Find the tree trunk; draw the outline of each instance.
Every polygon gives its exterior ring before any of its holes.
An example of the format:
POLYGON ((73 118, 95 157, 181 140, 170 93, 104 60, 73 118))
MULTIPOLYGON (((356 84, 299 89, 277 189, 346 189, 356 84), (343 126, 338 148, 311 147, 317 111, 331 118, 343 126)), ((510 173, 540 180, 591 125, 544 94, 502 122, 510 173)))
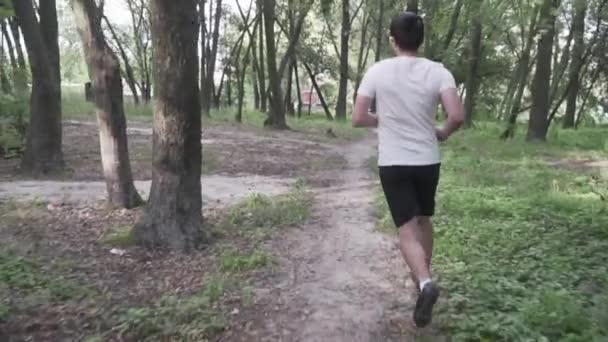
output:
POLYGON ((336 108, 336 119, 341 120, 346 120, 347 100, 347 91, 349 76, 349 44, 351 27, 350 12, 350 0, 342 0, 342 17, 341 40, 339 76, 339 87, 336 108))
POLYGON ((465 83, 466 95, 464 107, 465 107, 465 120, 464 127, 469 128, 473 126, 473 115, 475 107, 475 98, 477 94, 479 83, 478 75, 477 75, 479 66, 481 59, 481 45, 482 31, 481 12, 480 8, 483 2, 482 0, 478 0, 475 4, 476 8, 476 12, 472 20, 472 24, 469 49, 469 57, 466 81, 465 83))
MULTIPOLYGON (((327 119, 331 121, 333 117, 327 104, 325 100, 321 90, 316 80, 315 74, 313 73, 311 68, 310 67, 307 63, 304 63, 304 66, 308 73, 312 84, 319 97, 327 119)), ((312 101, 309 101, 309 113, 312 106, 312 101)))
POLYGON ((368 40, 367 33, 368 35, 368 28, 370 21, 370 17, 366 14, 364 17, 362 26, 361 31, 360 44, 358 53, 357 66, 355 78, 355 84, 353 94, 353 104, 356 100, 357 91, 362 80, 364 69, 367 63, 368 58, 371 45, 368 40))
POLYGON ((276 129, 288 129, 285 118, 285 111, 281 86, 281 76, 277 67, 274 25, 275 17, 275 0, 261 0, 263 4, 263 11, 266 42, 266 56, 268 73, 271 92, 271 96, 270 101, 271 107, 269 115, 264 126, 270 126, 276 129))
MULTIPOLYGON (((256 110, 260 110, 260 93, 258 85, 258 81, 256 68, 254 67, 251 72, 251 81, 253 89, 254 103, 254 107, 256 110)), ((255 46, 254 48, 254 52, 251 53, 255 56, 255 46)))
MULTIPOLYGON (((58 39, 58 23, 56 7, 56 0, 45 0, 39 2, 39 13, 40 23, 39 21, 40 28, 52 68, 56 78, 60 82, 61 78, 60 65, 60 53, 58 39)), ((61 87, 58 88, 61 92, 61 87)))
POLYGON ((109 30, 117 46, 122 58, 124 70, 125 78, 128 86, 132 93, 134 102, 136 105, 140 103, 137 87, 137 83, 135 77, 133 69, 129 60, 129 58, 113 27, 105 15, 104 19, 109 30))
POLYGON ((293 100, 292 92, 292 88, 293 88, 292 84, 293 82, 294 62, 292 62, 289 67, 288 70, 286 89, 285 100, 285 104, 287 113, 291 116, 295 116, 295 107, 294 109, 292 98, 293 100))
MULTIPOLYGON (((245 92, 244 90, 245 80, 249 63, 249 59, 251 54, 251 50, 253 46, 253 41, 250 40, 243 59, 242 67, 242 71, 239 72, 239 69, 237 68, 238 95, 238 105, 236 119, 237 122, 242 122, 242 116, 244 104, 244 100, 245 92)), ((258 26, 258 25, 254 25, 254 33, 258 26)))
POLYGON ((76 24, 82 41, 86 61, 92 81, 94 94, 93 99, 97 109, 97 119, 99 127, 100 150, 109 203, 113 206, 127 208, 132 208, 139 205, 143 202, 134 186, 129 157, 125 115, 124 113, 122 79, 120 71, 120 65, 117 57, 107 44, 101 27, 102 13, 93 0, 74 0, 71 2, 76 24))
POLYGON ((580 77, 579 75, 582 67, 582 63, 584 44, 585 22, 587 7, 587 0, 576 0, 574 3, 574 8, 575 12, 573 20, 573 25, 574 45, 572 51, 572 60, 569 71, 569 83, 567 97, 567 103, 566 110, 563 122, 563 128, 574 128, 575 124, 575 117, 577 106, 577 99, 580 88, 580 77))
POLYGON ((183 0, 176 3, 163 0, 151 0, 151 22, 154 68, 155 92, 153 152, 153 175, 150 195, 145 214, 134 230, 136 240, 141 244, 150 248, 165 248, 182 251, 191 251, 199 246, 205 239, 202 229, 201 161, 202 154, 201 139, 200 93, 198 88, 197 25, 191 25, 197 21, 196 0, 183 0))
MULTIPOLYGON (((200 49, 200 79, 201 101, 205 95, 203 93, 206 85, 207 79, 206 71, 207 69, 207 55, 208 57, 207 48, 207 33, 205 13, 205 4, 206 0, 199 0, 199 10, 200 32, 200 40, 201 44, 200 49)), ((204 109, 202 115, 209 117, 209 112, 204 112, 204 109)))
POLYGON ((547 123, 550 104, 550 84, 552 65, 552 55, 555 26, 555 17, 552 13, 558 6, 559 0, 544 0, 541 10, 539 27, 541 32, 538 44, 536 71, 532 87, 532 94, 533 100, 529 123, 528 127, 527 140, 532 141, 545 141, 548 128, 547 123))
MULTIPOLYGON (((55 46, 47 47, 47 40, 51 40, 54 32, 46 32, 43 36, 42 31, 46 30, 53 31, 57 25, 56 16, 52 14, 54 7, 54 0, 43 1, 45 10, 41 12, 41 16, 45 16, 43 21, 45 26, 40 25, 37 20, 32 1, 28 0, 13 0, 14 9, 22 30, 28 53, 32 77, 32 87, 30 105, 31 114, 25 150, 21 164, 23 171, 34 174, 46 174, 58 171, 63 167, 61 115, 61 95, 59 73, 57 69, 57 59, 55 46)), ((57 42, 49 44, 56 46, 57 42)))
POLYGON ((385 35, 384 18, 384 0, 378 0, 379 12, 376 25, 376 39, 375 60, 376 62, 380 61, 383 45, 385 35))
POLYGON ((450 18, 450 25, 444 39, 443 47, 444 51, 449 48, 458 27, 458 22, 462 8, 464 4, 464 0, 457 0, 454 9, 450 18))
MULTIPOLYGON (((259 86, 261 103, 260 109, 263 113, 267 111, 268 98, 266 88, 266 83, 265 60, 265 44, 264 46, 265 37, 264 32, 265 34, 265 17, 262 15, 260 23, 259 50, 259 57, 258 62, 259 66, 258 75, 259 86)), ((259 5, 258 4, 260 13, 262 9, 261 3, 266 0, 257 0, 259 5)))
POLYGON ((299 76, 297 60, 294 59, 294 69, 296 88, 298 101, 297 112, 297 117, 301 119, 302 109, 302 100, 301 93, 300 80, 299 76))
POLYGON ((417 13, 418 13, 419 9, 419 1, 417 0, 407 0, 406 12, 407 11, 417 13))
POLYGON ((517 79, 517 88, 515 96, 512 103, 510 113, 506 130, 500 135, 503 140, 509 139, 514 137, 518 114, 520 114, 523 97, 528 81, 528 76, 530 69, 530 63, 532 48, 537 31, 537 23, 539 11, 539 6, 534 9, 529 28, 528 35, 519 64, 517 79))
POLYGON ((215 69, 218 51, 219 41, 219 31, 221 22, 222 6, 222 0, 216 0, 214 17, 213 20, 213 28, 210 55, 207 56, 207 62, 206 79, 204 86, 201 90, 202 95, 202 99, 201 103, 202 107, 202 113, 208 117, 213 97, 215 91, 214 86, 214 81, 215 69))

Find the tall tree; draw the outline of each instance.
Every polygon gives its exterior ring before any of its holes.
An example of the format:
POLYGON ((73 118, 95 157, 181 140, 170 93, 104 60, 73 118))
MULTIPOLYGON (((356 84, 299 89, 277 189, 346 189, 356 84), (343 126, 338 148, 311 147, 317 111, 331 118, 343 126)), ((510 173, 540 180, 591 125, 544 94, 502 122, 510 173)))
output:
MULTIPOLYGON (((205 56, 205 65, 206 69, 205 74, 205 80, 202 84, 201 95, 202 113, 208 117, 215 89, 214 79, 218 49, 222 9, 222 0, 216 0, 215 5, 215 11, 213 21, 213 30, 211 34, 211 38, 210 45, 202 52, 205 56)), ((210 11, 209 15, 212 15, 211 11, 213 3, 213 0, 209 0, 210 4, 210 11)))
POLYGON ((336 106, 336 118, 339 120, 346 120, 346 114, 347 89, 349 77, 349 45, 351 29, 350 6, 350 0, 342 0, 342 22, 341 31, 340 50, 339 85, 338 96, 336 106))
POLYGON ((572 60, 569 71, 569 82, 567 90, 567 103, 565 115, 563 121, 563 128, 574 128, 575 124, 575 117, 577 105, 577 99, 580 89, 580 74, 583 64, 585 21, 587 6, 587 0, 575 0, 574 3, 573 31, 574 39, 574 45, 572 51, 572 60))
POLYGON ((182 0, 176 3, 164 0, 151 0, 151 24, 153 49, 155 96, 153 150, 153 171, 151 192, 144 216, 134 229, 136 240, 144 246, 184 251, 192 251, 204 241, 202 226, 201 164, 201 133, 200 96, 198 84, 198 64, 197 51, 198 25, 192 25, 197 22, 196 0, 182 0))
POLYGON ((140 99, 138 93, 137 82, 130 58, 114 27, 110 22, 108 18, 104 15, 104 20, 118 51, 120 52, 120 56, 122 60, 122 65, 124 77, 131 92, 133 97, 133 100, 136 105, 140 103, 140 99))
POLYGON ((539 25, 540 37, 538 42, 536 66, 536 70, 532 87, 532 108, 528 128, 527 139, 531 141, 542 141, 546 140, 548 115, 550 108, 550 87, 552 64, 553 43, 555 32, 555 24, 557 8, 559 7, 559 0, 543 0, 542 6, 540 12, 539 25))
POLYGON ((97 6, 94 0, 72 0, 71 4, 79 34, 81 38, 94 93, 93 100, 96 106, 102 164, 108 195, 108 201, 113 206, 128 208, 132 208, 141 204, 142 200, 134 185, 129 158, 125 116, 124 112, 122 80, 119 60, 106 42, 102 28, 103 8, 97 6))
POLYGON ((265 31, 267 67, 271 93, 270 98, 270 102, 271 106, 269 115, 265 123, 266 126, 270 126, 276 129, 288 129, 286 122, 285 115, 284 98, 282 94, 281 83, 281 75, 277 66, 276 55, 276 46, 274 26, 276 16, 275 12, 276 0, 260 0, 262 4, 264 27, 265 31))
POLYGON ((473 124, 473 115, 475 107, 475 98, 477 94, 479 85, 478 71, 481 60, 482 16, 481 6, 483 5, 483 0, 476 0, 472 5, 474 13, 471 23, 469 46, 469 56, 467 66, 467 73, 465 85, 466 95, 464 107, 465 107, 465 118, 464 127, 470 128, 473 124))
MULTIPOLYGON (((521 57, 520 57, 515 75, 516 92, 513 101, 512 101, 506 130, 501 135, 501 139, 509 139, 514 137, 517 119, 518 116, 522 108, 522 102, 524 93, 529 76, 531 54, 535 37, 537 32, 537 23, 540 7, 535 5, 528 27, 528 33, 525 44, 523 48, 521 57)), ((523 26, 522 31, 525 29, 523 26)))
POLYGON ((38 22, 32 0, 13 0, 14 9, 21 28, 28 53, 32 78, 32 87, 30 103, 30 120, 25 150, 21 164, 23 171, 35 174, 46 174, 60 170, 63 166, 61 112, 61 95, 57 29, 57 19, 54 0, 46 0, 41 2, 39 14, 41 22, 38 22))
POLYGON ((133 52, 135 59, 135 63, 139 80, 138 84, 141 94, 141 99, 145 102, 149 102, 152 97, 151 54, 150 47, 151 39, 150 35, 149 4, 149 0, 126 0, 131 18, 132 34, 133 44, 135 48, 133 52))

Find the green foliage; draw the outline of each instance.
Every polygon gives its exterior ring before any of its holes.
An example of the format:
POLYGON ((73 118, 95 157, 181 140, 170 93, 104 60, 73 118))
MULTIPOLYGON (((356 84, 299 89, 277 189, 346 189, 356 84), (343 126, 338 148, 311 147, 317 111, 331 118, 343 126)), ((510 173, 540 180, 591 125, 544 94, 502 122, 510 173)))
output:
POLYGON ((0 93, 0 157, 8 158, 20 155, 23 149, 25 140, 25 136, 27 128, 27 121, 28 103, 25 98, 17 97, 10 95, 0 93))
POLYGON ((14 15, 14 9, 11 0, 0 0, 0 20, 4 20, 5 18, 10 17, 14 15))
POLYGON ((90 290, 76 284, 72 281, 56 275, 47 274, 40 263, 34 260, 21 256, 15 254, 9 251, 0 250, 0 283, 11 291, 19 291, 28 294, 35 294, 41 296, 46 297, 50 300, 64 301, 86 295, 90 290))
POLYGON ((259 194, 255 194, 251 195, 243 201, 232 208, 229 211, 221 224, 222 226, 242 230, 246 230, 258 228, 275 228, 291 226, 300 224, 307 220, 310 214, 311 195, 305 191, 302 187, 297 187, 287 194, 274 197, 270 197, 259 194))
POLYGON ((272 257, 268 254, 262 251, 256 250, 250 254, 240 254, 234 249, 227 249, 222 254, 220 258, 220 267, 223 272, 241 272, 253 270, 267 265, 271 263, 272 257))
MULTIPOLYGON (((608 249, 608 206, 594 190, 594 186, 606 187, 607 181, 593 180, 589 174, 551 167, 547 161, 562 159, 574 154, 581 158, 598 153, 607 158, 600 132, 585 130, 577 133, 558 131, 549 145, 530 145, 519 139, 504 143, 497 139, 498 128, 493 125, 456 135, 445 146, 435 227, 436 231, 436 255, 433 264, 445 294, 437 311, 437 326, 456 341, 599 341, 607 339, 605 305, 607 299, 608 273, 605 261, 608 249)), ((379 196, 380 216, 383 226, 392 226, 383 198, 379 196)))
POLYGON ((133 308, 127 310, 120 316, 118 330, 131 339, 141 341, 174 340, 187 341, 199 341, 206 340, 223 329, 226 324, 225 320, 214 307, 225 291, 226 278, 217 277, 209 280, 201 291, 197 294, 181 298, 176 296, 166 296, 149 307, 133 308))

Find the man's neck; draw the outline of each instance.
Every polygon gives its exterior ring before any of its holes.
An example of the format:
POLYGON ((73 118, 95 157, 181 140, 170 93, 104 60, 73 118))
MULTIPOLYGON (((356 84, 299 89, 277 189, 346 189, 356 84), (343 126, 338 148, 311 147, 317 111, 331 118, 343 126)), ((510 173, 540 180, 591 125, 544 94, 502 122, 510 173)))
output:
POLYGON ((417 52, 407 51, 403 50, 399 50, 398 52, 398 56, 403 57, 417 57, 417 52))

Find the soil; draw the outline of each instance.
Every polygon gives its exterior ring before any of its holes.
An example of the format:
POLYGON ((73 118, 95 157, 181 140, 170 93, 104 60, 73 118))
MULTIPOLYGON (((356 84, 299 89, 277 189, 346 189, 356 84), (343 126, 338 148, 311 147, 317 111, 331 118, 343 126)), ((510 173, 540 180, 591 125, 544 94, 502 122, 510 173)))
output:
MULTIPOLYGON (((315 194, 311 218, 306 224, 273 234, 264 247, 279 261, 275 268, 250 275, 255 291, 255 303, 246 305, 233 298, 222 299, 230 310, 238 304, 238 314, 231 315, 228 327, 214 339, 222 341, 411 341, 418 334, 437 336, 432 327, 426 331, 415 331, 409 322, 413 304, 413 287, 397 248, 395 238, 376 231, 373 207, 377 185, 375 176, 369 172, 368 160, 374 155, 375 138, 373 134, 355 143, 312 141, 298 132, 262 135, 229 127, 214 127, 204 132, 204 151, 215 158, 214 176, 203 176, 203 191, 207 199, 204 212, 209 216, 253 191, 272 195, 284 192, 299 178, 307 179, 307 188, 315 194)), ((229 236, 192 255, 153 253, 134 247, 127 248, 122 256, 111 253, 110 247, 100 242, 100 238, 117 227, 132 226, 141 214, 141 210, 108 211, 98 200, 104 195, 104 184, 100 180, 97 144, 92 144, 95 130, 93 124, 72 123, 66 126, 66 159, 73 170, 69 177, 63 175, 46 182, 24 180, 9 163, 0 168, 4 182, 0 184, 0 198, 22 201, 37 197, 50 203, 13 211, 0 222, 0 238, 7 247, 35 257, 52 271, 101 293, 93 303, 83 300, 69 304, 48 303, 37 306, 6 323, 0 322, 0 341, 3 334, 15 340, 80 340, 123 307, 143 306, 166 294, 187 294, 198 290, 210 276, 221 246, 228 244, 246 247, 238 236, 229 236)), ((134 151, 150 147, 150 127, 141 126, 129 131, 134 173, 140 181, 149 178, 149 154, 140 159, 134 151)), ((144 193, 148 183, 138 181, 138 186, 144 193)))

